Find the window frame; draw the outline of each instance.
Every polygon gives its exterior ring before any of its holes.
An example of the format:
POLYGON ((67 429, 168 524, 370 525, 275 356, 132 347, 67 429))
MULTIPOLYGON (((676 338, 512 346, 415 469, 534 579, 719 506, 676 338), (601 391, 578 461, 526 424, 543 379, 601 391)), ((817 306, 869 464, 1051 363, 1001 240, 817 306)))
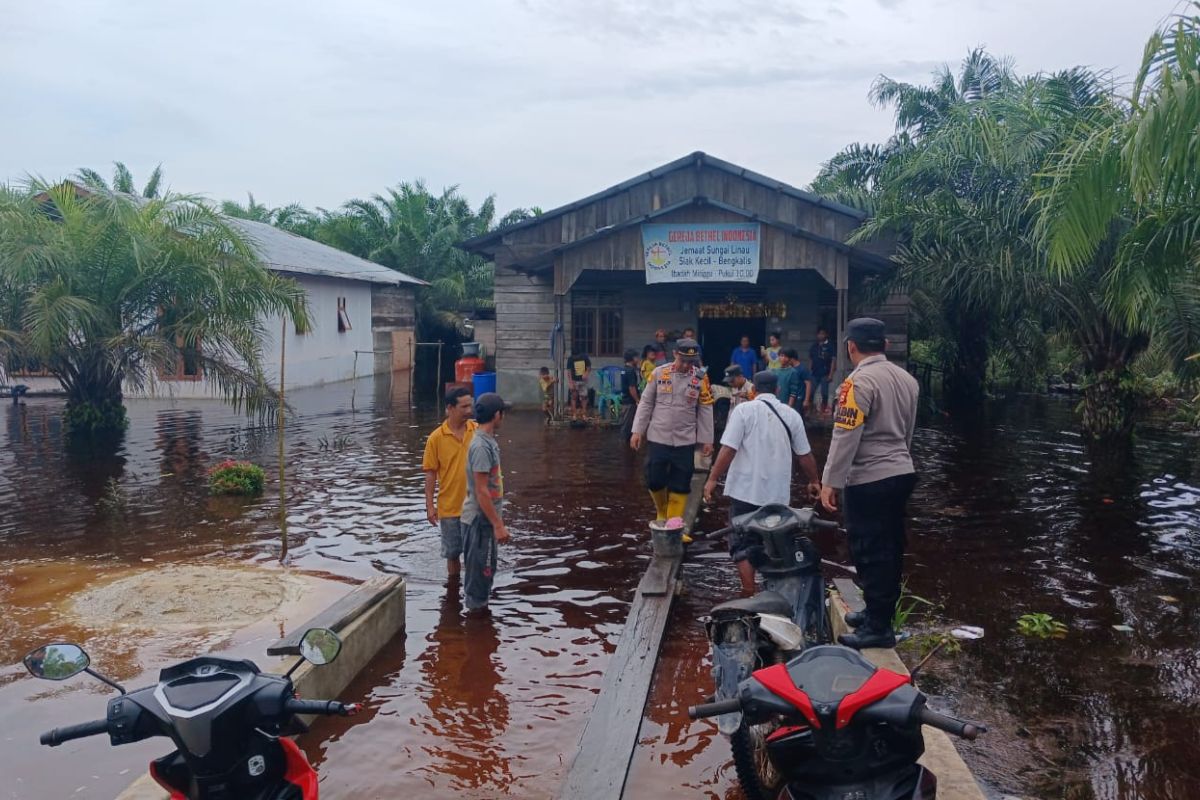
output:
POLYGON ((337 325, 339 334, 344 334, 353 330, 353 327, 347 311, 347 298, 343 296, 337 298, 337 325))
POLYGON ((28 369, 29 360, 19 359, 12 355, 7 363, 0 363, 0 375, 7 376, 8 379, 17 378, 46 378, 53 377, 53 373, 43 366, 39 369, 28 369), (20 364, 14 370, 13 363, 20 364))
POLYGON ((584 353, 594 358, 621 358, 624 351, 624 316, 621 292, 592 292, 574 292, 572 296, 571 353, 576 354, 584 353))
MULTIPOLYGON (((159 374, 162 380, 180 382, 197 382, 203 380, 204 376, 203 366, 197 358, 195 366, 195 372, 191 374, 186 373, 186 355, 183 351, 185 346, 181 337, 175 336, 175 347, 180 350, 176 357, 176 368, 174 374, 163 371, 159 374)), ((198 357, 202 352, 202 342, 198 339, 196 343, 195 352, 198 357)))

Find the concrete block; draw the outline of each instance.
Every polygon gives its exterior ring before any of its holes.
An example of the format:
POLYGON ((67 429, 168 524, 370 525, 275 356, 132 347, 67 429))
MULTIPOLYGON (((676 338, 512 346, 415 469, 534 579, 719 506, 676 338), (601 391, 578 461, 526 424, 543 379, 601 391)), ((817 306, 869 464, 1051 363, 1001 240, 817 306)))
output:
MULTIPOLYGON (((343 646, 338 658, 331 665, 317 666, 305 663, 294 672, 293 679, 297 693, 307 699, 332 699, 337 697, 367 665, 380 649, 405 628, 406 598, 406 583, 402 582, 339 633, 343 646)), ((115 800, 166 800, 167 796, 148 774, 142 776, 132 785, 118 796, 115 800)), ((282 673, 295 663, 293 659, 265 669, 282 673)), ((170 740, 162 739, 165 754, 170 748, 170 740)), ((363 698, 346 698, 345 702, 358 702, 363 698)), ((307 723, 312 717, 303 717, 307 723)))

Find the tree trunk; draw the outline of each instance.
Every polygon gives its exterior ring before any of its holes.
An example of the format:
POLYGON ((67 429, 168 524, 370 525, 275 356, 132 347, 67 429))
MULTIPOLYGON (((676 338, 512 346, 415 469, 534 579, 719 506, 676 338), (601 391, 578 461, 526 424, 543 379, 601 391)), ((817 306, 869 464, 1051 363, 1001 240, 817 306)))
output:
POLYGON ((946 403, 952 412, 968 411, 978 409, 986 399, 986 380, 989 351, 987 337, 987 320, 981 315, 959 312, 952 315, 951 326, 955 333, 955 358, 946 366, 945 387, 946 403))
POLYGON ((76 443, 92 443, 113 441, 121 437, 128 425, 122 390, 123 374, 107 369, 83 369, 79 370, 69 383, 64 381, 67 397, 64 420, 69 438, 76 443))
POLYGON ((1086 354, 1085 367, 1087 374, 1084 381, 1082 402, 1079 407, 1082 413, 1081 428, 1085 437, 1097 442, 1110 442, 1131 437, 1142 399, 1129 365, 1149 346, 1149 336, 1142 332, 1129 333, 1111 322, 1106 315, 1087 325, 1081 325, 1077 335, 1086 354))
POLYGON ((1088 377, 1083 388, 1081 407, 1082 413, 1081 425, 1083 434, 1093 440, 1108 440, 1126 438, 1132 433, 1139 404, 1139 397, 1132 383, 1132 376, 1128 368, 1123 365, 1119 368, 1109 369, 1088 377))

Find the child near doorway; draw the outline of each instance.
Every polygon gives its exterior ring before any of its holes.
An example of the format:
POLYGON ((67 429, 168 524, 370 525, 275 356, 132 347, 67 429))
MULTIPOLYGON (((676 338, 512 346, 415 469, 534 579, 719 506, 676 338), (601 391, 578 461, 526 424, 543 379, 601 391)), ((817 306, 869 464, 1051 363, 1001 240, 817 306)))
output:
POLYGON ((551 374, 548 367, 542 366, 539 371, 539 384, 543 399, 542 408, 548 424, 553 419, 554 413, 554 387, 557 381, 551 374))
POLYGON ((769 370, 780 370, 783 366, 781 356, 782 352, 781 341, 781 333, 777 331, 770 333, 768 340, 768 345, 762 348, 762 352, 763 358, 766 363, 765 368, 769 370))

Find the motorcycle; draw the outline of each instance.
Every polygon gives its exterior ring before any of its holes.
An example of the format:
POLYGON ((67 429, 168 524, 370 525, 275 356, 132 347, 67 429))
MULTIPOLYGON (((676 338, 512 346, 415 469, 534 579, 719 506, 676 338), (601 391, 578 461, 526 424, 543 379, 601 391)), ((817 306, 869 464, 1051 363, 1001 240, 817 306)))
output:
POLYGON ((785 664, 775 664, 756 671, 738 686, 737 696, 689 708, 692 720, 740 712, 752 726, 776 721, 777 725, 766 738, 765 754, 780 779, 776 787, 759 787, 747 797, 768 800, 936 800, 937 776, 917 762, 924 751, 923 724, 972 741, 986 729, 983 725, 946 716, 926 707, 926 697, 913 685, 911 677, 876 667, 855 650, 833 644, 809 648, 785 664))
POLYGON ((53 747, 71 740, 107 733, 113 747, 159 736, 170 738, 178 749, 149 763, 150 776, 169 793, 170 800, 318 800, 317 775, 301 750, 288 736, 308 730, 296 715, 354 715, 360 706, 329 700, 297 699, 291 676, 301 663, 325 665, 337 658, 343 644, 333 631, 316 627, 305 632, 300 644, 301 659, 284 675, 264 674, 252 661, 203 656, 162 669, 156 685, 128 692, 119 683, 91 669, 89 655, 77 644, 57 643, 38 647, 23 659, 27 669, 34 677, 61 682, 84 672, 116 689, 121 694, 109 700, 105 718, 49 731, 41 735, 39 743, 53 747))
MULTIPOLYGON (((757 669, 784 663, 810 646, 830 642, 832 637, 825 601, 825 585, 819 552, 807 534, 819 528, 837 528, 837 523, 817 518, 812 508, 797 509, 774 503, 735 518, 732 525, 712 535, 745 532, 756 534, 763 544, 751 561, 765 582, 765 590, 749 598, 741 598, 715 606, 703 621, 711 645, 716 702, 735 699, 740 685, 757 669)), ((737 707, 732 706, 716 720, 721 733, 729 737, 738 777, 749 800, 774 800, 780 777, 767 758, 768 735, 774 730, 769 720, 758 723, 745 720, 737 707)))

